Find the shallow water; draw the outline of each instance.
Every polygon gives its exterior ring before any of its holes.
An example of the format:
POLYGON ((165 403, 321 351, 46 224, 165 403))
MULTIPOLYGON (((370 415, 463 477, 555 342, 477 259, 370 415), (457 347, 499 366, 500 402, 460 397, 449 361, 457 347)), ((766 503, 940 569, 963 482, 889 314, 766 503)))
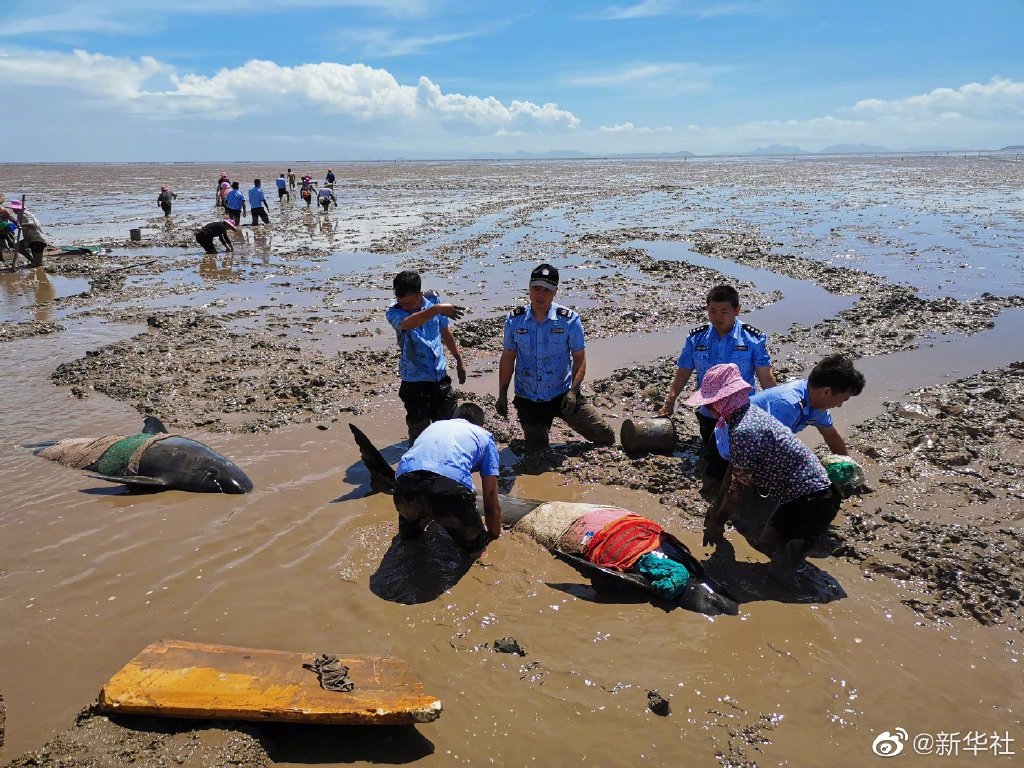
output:
MULTIPOLYGON (((96 393, 81 401, 49 383, 56 364, 137 332, 143 324, 114 324, 53 306, 54 299, 85 290, 85 281, 0 274, 0 321, 59 320, 67 331, 0 345, 6 407, 0 410, 4 498, 0 521, 0 689, 8 705, 6 760, 67 727, 108 677, 153 639, 171 638, 293 650, 394 654, 406 660, 446 709, 436 724, 372 734, 324 728, 317 737, 283 728, 274 755, 285 764, 418 761, 421 765, 517 765, 810 764, 865 765, 880 731, 1010 731, 1024 749, 1020 633, 964 621, 926 622, 901 603, 915 587, 866 576, 844 559, 814 561, 831 601, 796 600, 764 584, 764 558, 737 539, 734 585, 751 596, 738 617, 707 618, 683 611, 666 611, 632 595, 600 593, 529 539, 506 534, 479 564, 463 568, 444 535, 427 535, 426 545, 408 553, 392 543, 395 512, 390 498, 373 494, 348 431, 340 420, 324 432, 311 425, 254 435, 189 433, 234 460, 257 484, 251 495, 136 494, 37 458, 22 445, 52 438, 132 432, 142 421, 133 407, 96 393), (480 646, 513 635, 528 652, 525 658, 497 654, 480 646), (645 708, 649 688, 671 700, 672 715, 660 719, 645 708), (394 602, 403 577, 423 603, 394 602)), ((233 258, 128 279, 125 290, 166 286, 147 306, 260 310, 239 323, 263 321, 265 304, 292 304, 335 321, 331 329, 369 327, 370 339, 323 334, 328 350, 393 343, 380 312, 394 270, 433 259, 429 281, 468 299, 476 317, 489 316, 521 297, 521 264, 507 262, 519 250, 557 259, 563 237, 664 220, 761 223, 781 249, 850 265, 955 295, 1021 292, 1019 201, 1004 182, 978 183, 961 201, 939 192, 947 166, 905 168, 840 161, 785 175, 782 164, 546 165, 534 175, 516 166, 346 166, 337 229, 357 229, 327 258, 289 257, 278 234, 261 246, 249 230, 233 258), (593 204, 576 212, 559 197, 526 217, 468 213, 496 196, 490 183, 507 171, 545 195, 599 175, 593 204), (373 238, 440 212, 456 217, 406 254, 374 254, 363 250, 373 238), (493 234, 455 264, 433 255, 433 249, 493 234), (820 243, 841 219, 871 219, 842 243, 820 243), (808 189, 791 208, 760 190, 766 184, 808 189), (658 178, 689 187, 697 207, 685 210, 675 192, 648 189, 658 178), (924 242, 957 251, 955 258, 929 257, 924 242), (866 247, 864 231, 880 231, 892 244, 866 247), (888 196, 902 201, 897 215, 877 202, 888 196), (374 211, 353 225, 349 212, 374 211), (958 258, 977 268, 949 267, 958 258)), ((67 177, 67 197, 36 208, 52 237, 68 242, 164 224, 145 210, 163 178, 174 181, 182 211, 209 211, 205 189, 219 168, 190 166, 110 167, 47 167, 47 175, 67 177)), ((880 412, 881 403, 905 392, 1019 359, 1024 310, 1011 310, 977 336, 926 339, 918 350, 861 360, 870 388, 835 415, 841 427, 880 412)), ((691 253, 684 242, 643 242, 651 255, 707 265, 784 296, 748 319, 772 333, 833 315, 854 301, 797 281, 691 253)), ((703 552, 693 519, 642 491, 568 483, 556 473, 517 477, 512 493, 521 497, 616 503, 666 522, 698 556, 703 552)), ((591 380, 619 367, 677 353, 686 328, 596 341, 590 345, 591 380)), ((384 409, 358 423, 392 459, 399 454, 405 423, 384 409)), ((15 189, 32 171, 0 166, 0 188, 15 189)), ((131 260, 172 257, 172 251, 148 247, 131 251, 131 260)), ((972 765, 1013 764, 984 754, 962 760, 972 765)), ((492 393, 494 377, 481 376, 469 385, 492 393)), ((314 241, 323 242, 322 224, 311 219, 314 241)), ((273 167, 244 167, 272 179, 273 167)))

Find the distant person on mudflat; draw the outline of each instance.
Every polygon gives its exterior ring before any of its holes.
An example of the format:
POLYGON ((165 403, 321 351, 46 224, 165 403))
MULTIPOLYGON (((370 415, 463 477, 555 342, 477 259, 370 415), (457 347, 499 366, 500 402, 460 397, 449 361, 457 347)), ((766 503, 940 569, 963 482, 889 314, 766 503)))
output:
POLYGON ((158 206, 163 210, 165 218, 171 216, 172 205, 172 201, 177 198, 176 194, 169 190, 168 186, 162 185, 157 200, 158 206))
POLYGON ((290 193, 288 189, 286 178, 284 172, 277 178, 276 183, 278 193, 279 205, 283 198, 288 198, 290 202, 290 193))
POLYGON ((229 178, 225 172, 221 172, 216 187, 216 206, 224 206, 224 198, 230 189, 231 186, 229 178))
POLYGON ((47 245, 41 226, 37 218, 24 206, 20 200, 13 200, 4 204, 10 211, 10 216, 21 230, 21 239, 17 243, 15 251, 29 260, 31 267, 43 267, 43 255, 47 245))
POLYGON ((337 207, 337 199, 332 188, 326 187, 320 189, 317 197, 319 206, 323 208, 324 214, 327 214, 329 207, 332 203, 337 207))
POLYGON ((608 446, 614 444, 614 432, 582 395, 581 390, 586 371, 585 337, 580 317, 575 311, 554 302, 559 283, 559 270, 548 264, 541 264, 531 272, 529 284, 530 302, 509 312, 504 326, 503 349, 499 364, 497 411, 503 418, 508 416, 508 387, 515 376, 514 403, 529 452, 549 448, 549 434, 554 418, 559 417, 584 438, 598 445, 608 446))
POLYGON ((336 177, 332 169, 329 168, 325 177, 326 185, 333 189, 334 184, 336 180, 336 177))
POLYGON ((501 512, 498 494, 499 456, 493 436, 484 427, 484 411, 475 403, 461 403, 451 419, 436 422, 428 426, 401 459, 396 470, 395 506, 399 514, 399 535, 402 540, 412 540, 421 537, 425 523, 432 520, 442 526, 462 550, 473 557, 479 556, 489 543, 501 535, 501 512), (476 498, 472 478, 473 472, 480 472, 484 511, 484 522, 477 511, 476 498))
POLYGON ((798 568, 820 535, 824 533, 838 512, 842 500, 820 460, 791 430, 765 411, 750 404, 749 396, 753 389, 744 379, 735 363, 714 365, 706 372, 699 390, 685 401, 687 405, 705 407, 711 412, 727 441, 722 445, 731 460, 719 492, 706 511, 703 544, 717 547, 724 542, 724 526, 731 515, 740 508, 746 495, 752 491, 778 505, 761 534, 758 546, 772 555, 769 576, 790 588, 794 586, 798 568))
POLYGON ((465 384, 466 373, 461 352, 449 325, 449 319, 458 320, 465 311, 459 306, 442 302, 435 291, 422 292, 421 275, 414 271, 404 271, 395 276, 393 284, 395 298, 386 311, 387 322, 395 329, 400 352, 399 369, 401 381, 399 395, 405 407, 410 446, 414 443, 420 434, 433 422, 452 418, 457 403, 447 367, 445 348, 455 361, 459 384, 465 384))
POLYGON ((237 231, 237 226, 233 219, 225 219, 222 221, 218 221, 208 224, 196 231, 195 238, 207 254, 217 254, 217 249, 214 243, 216 237, 225 247, 226 253, 234 250, 228 234, 229 231, 237 231))
POLYGON ((307 209, 311 207, 312 200, 315 190, 315 185, 312 180, 311 176, 306 175, 302 177, 302 183, 300 189, 300 196, 306 203, 307 209))
POLYGON ((809 425, 817 428, 832 454, 845 456, 849 454, 844 438, 834 426, 828 409, 841 407, 846 401, 862 392, 866 382, 864 375, 855 369, 851 360, 840 354, 833 354, 824 358, 812 368, 808 378, 784 383, 757 393, 750 398, 751 404, 769 413, 795 433, 809 425))
MULTIPOLYGON (((743 379, 755 390, 758 382, 765 391, 778 385, 772 370, 767 336, 758 329, 739 320, 740 302, 738 291, 730 285, 719 285, 712 288, 706 296, 707 317, 709 322, 691 330, 678 357, 676 372, 659 415, 672 416, 676 400, 693 373, 696 372, 696 387, 700 388, 705 373, 714 365, 731 362, 737 365, 743 379)), ((702 495, 714 495, 724 476, 728 462, 719 455, 715 445, 714 430, 716 420, 706 407, 701 407, 697 413, 706 464, 702 495)))
POLYGON ((290 167, 287 171, 288 182, 290 191, 296 189, 296 175, 290 167))
POLYGON ((261 187, 261 179, 254 179, 254 185, 248 192, 248 197, 253 228, 258 226, 261 219, 266 224, 270 223, 269 217, 267 211, 269 207, 269 203, 264 192, 261 187))
POLYGON ((227 214, 234 222, 236 226, 240 226, 241 220, 241 216, 245 214, 246 210, 245 196, 240 191, 239 186, 239 182, 231 182, 231 188, 224 198, 225 210, 227 214))

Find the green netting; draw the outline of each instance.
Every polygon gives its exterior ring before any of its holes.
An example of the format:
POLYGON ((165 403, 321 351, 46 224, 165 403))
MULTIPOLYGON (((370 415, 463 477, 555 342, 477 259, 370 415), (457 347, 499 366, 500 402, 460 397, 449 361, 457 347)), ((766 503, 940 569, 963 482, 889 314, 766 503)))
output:
POLYGON ((100 474, 117 477, 126 475, 130 458, 139 446, 154 436, 152 434, 142 433, 121 440, 105 451, 96 465, 96 471, 100 474))
POLYGON ((855 461, 847 456, 841 456, 829 453, 822 461, 831 482, 840 487, 863 482, 864 478, 860 465, 855 461))

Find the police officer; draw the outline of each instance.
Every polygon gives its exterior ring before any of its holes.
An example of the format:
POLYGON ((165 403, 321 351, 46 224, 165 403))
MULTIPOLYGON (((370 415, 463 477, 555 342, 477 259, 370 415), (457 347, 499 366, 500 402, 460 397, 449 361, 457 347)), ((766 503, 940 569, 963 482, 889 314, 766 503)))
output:
MULTIPOLYGON (((704 375, 711 366, 735 362, 747 384, 756 389, 755 377, 763 389, 774 387, 777 383, 772 370, 766 335, 757 328, 739 321, 740 304, 738 291, 730 285, 717 285, 710 290, 706 299, 708 323, 692 329, 685 342, 678 358, 676 372, 659 415, 668 417, 673 413, 676 399, 692 375, 696 370, 696 388, 700 388, 704 375)), ((707 464, 702 493, 709 494, 714 493, 724 477, 728 463, 719 454, 715 444, 714 430, 716 418, 703 406, 696 411, 707 464)))
POLYGON ((579 315, 571 309, 554 303, 559 281, 558 269, 548 264, 541 264, 531 272, 529 286, 530 303, 510 312, 505 322, 503 348, 499 364, 499 391, 495 409, 502 416, 507 418, 507 392, 514 373, 515 379, 515 396, 513 400, 529 452, 548 448, 550 428, 555 417, 560 417, 575 431, 598 446, 614 444, 614 432, 580 393, 586 370, 584 331, 579 315))

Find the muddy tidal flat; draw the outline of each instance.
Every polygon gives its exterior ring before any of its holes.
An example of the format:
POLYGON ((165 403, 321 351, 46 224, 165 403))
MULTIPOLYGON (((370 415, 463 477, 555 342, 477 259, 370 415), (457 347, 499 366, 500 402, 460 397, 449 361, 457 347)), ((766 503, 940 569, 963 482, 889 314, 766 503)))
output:
POLYGON ((1024 164, 1009 157, 952 155, 673 161, 306 164, 0 166, 0 191, 27 199, 54 246, 101 246, 87 255, 52 254, 43 269, 0 273, 0 451, 5 499, 0 524, 0 765, 49 767, 412 764, 427 766, 815 765, 864 766, 881 734, 908 733, 901 760, 908 765, 1014 765, 1024 753, 1024 565, 1024 164), (855 356, 868 388, 832 415, 876 491, 847 501, 791 593, 767 582, 767 559, 748 544, 745 521, 726 531, 735 553, 714 555, 702 546, 698 425, 684 407, 674 416, 679 442, 671 456, 592 447, 556 425, 548 454, 526 458, 519 424, 493 414, 503 318, 525 299, 529 271, 545 260, 563 273, 557 301, 579 310, 588 336, 587 395, 615 426, 660 408, 686 333, 703 322, 706 290, 723 281, 738 286, 744 320, 768 332, 777 379, 800 378, 826 352, 855 356), (468 567, 442 532, 431 529, 420 544, 399 544, 392 499, 373 493, 347 424, 356 423, 394 464, 406 448, 394 333, 383 318, 396 271, 421 270, 425 286, 469 310, 454 327, 470 377, 459 393, 485 407, 502 455, 502 492, 525 498, 619 504, 656 520, 676 534, 741 601, 740 615, 710 618, 594 586, 531 539, 508 532, 468 567), (110 718, 86 709, 107 679, 149 643, 163 638, 295 651, 398 655, 445 705, 439 721, 414 727, 305 727, 110 718), (50 439, 136 433, 148 414, 211 446, 246 470, 257 488, 245 496, 132 492, 35 457, 25 446, 50 439), (240 228, 232 254, 203 255, 194 229, 220 218, 212 197, 220 169, 247 187, 259 176, 271 200, 270 226, 240 228), (288 167, 320 178, 330 164, 338 174, 338 207, 325 216, 296 198, 278 205, 273 180, 288 167), (946 755, 914 737, 957 733, 958 756, 946 755), (170 219, 155 204, 161 183, 178 193, 170 219), (495 640, 513 637, 526 656, 493 652, 495 640), (667 717, 648 709, 648 690, 669 701, 667 717))

